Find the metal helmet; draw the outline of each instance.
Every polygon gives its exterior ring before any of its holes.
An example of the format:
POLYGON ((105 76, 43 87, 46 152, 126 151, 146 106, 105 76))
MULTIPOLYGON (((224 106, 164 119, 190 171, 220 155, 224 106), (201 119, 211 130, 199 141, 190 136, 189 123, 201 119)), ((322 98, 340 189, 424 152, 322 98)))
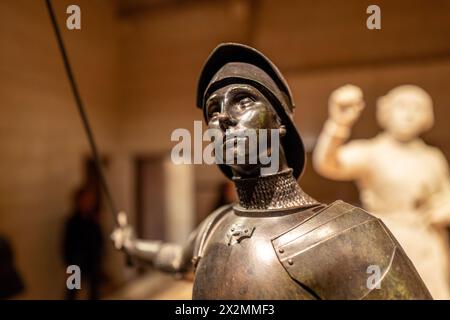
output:
MULTIPOLYGON (((290 90, 286 81, 278 69, 270 60, 257 50, 249 46, 236 43, 223 43, 216 47, 207 59, 200 75, 197 91, 197 107, 202 108, 206 120, 205 104, 209 96, 218 89, 231 84, 247 84, 252 86, 259 90, 271 103, 286 129, 286 135, 280 139, 283 147, 288 165, 293 169, 294 176, 298 179, 303 171, 305 164, 305 151, 303 143, 294 123, 293 118, 293 111, 295 107, 290 90)), ((226 176, 231 179, 233 175, 229 166, 222 164, 218 166, 226 176)))

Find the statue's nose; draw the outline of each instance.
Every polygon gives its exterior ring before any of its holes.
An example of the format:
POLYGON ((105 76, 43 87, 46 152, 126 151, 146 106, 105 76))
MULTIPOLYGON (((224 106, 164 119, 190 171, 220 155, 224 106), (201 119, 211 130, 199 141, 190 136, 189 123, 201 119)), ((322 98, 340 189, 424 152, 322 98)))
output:
POLYGON ((228 128, 233 126, 236 125, 237 121, 230 116, 228 112, 223 112, 218 115, 217 119, 219 123, 220 128, 224 131, 226 131, 228 128))

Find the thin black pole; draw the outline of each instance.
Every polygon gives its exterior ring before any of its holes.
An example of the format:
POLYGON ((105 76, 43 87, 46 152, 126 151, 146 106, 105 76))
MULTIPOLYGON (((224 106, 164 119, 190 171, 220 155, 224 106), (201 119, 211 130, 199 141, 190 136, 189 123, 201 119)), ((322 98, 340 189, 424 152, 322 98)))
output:
POLYGON ((51 0, 46 0, 47 7, 60 51, 62 56, 64 65, 70 84, 77 108, 81 118, 89 143, 93 157, 95 166, 100 180, 101 187, 105 195, 107 203, 117 225, 117 211, 112 196, 102 169, 99 154, 96 145, 92 129, 89 123, 87 115, 72 71, 62 37, 51 2, 51 0))

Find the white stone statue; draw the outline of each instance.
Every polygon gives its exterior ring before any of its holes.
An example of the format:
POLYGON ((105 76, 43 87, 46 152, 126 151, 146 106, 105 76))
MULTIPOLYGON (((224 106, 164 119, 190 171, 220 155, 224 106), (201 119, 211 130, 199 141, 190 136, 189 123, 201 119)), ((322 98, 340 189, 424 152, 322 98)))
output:
POLYGON ((319 137, 313 156, 314 168, 322 175, 333 180, 354 180, 359 188, 362 204, 369 212, 382 219, 400 243, 414 264, 435 299, 450 299, 449 266, 449 252, 446 228, 450 223, 450 184, 448 164, 441 151, 424 143, 419 135, 432 127, 434 121, 432 99, 423 89, 412 85, 404 85, 395 88, 377 101, 377 118, 379 125, 385 130, 373 138, 347 142, 351 129, 364 107, 363 95, 361 89, 352 85, 346 85, 334 91, 329 98, 329 116, 319 137))

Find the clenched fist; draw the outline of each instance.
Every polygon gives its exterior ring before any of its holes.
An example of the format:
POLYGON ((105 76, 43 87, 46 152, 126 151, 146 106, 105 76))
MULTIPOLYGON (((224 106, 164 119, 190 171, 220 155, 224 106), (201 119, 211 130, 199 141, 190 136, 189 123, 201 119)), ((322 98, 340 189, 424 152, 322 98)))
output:
POLYGON ((364 103, 362 90, 358 87, 353 85, 346 85, 333 91, 329 99, 329 117, 336 123, 340 125, 348 126, 352 126, 359 117, 364 107, 365 103, 364 103))
POLYGON ((115 229, 111 235, 111 239, 112 239, 117 250, 122 250, 126 250, 125 251, 131 247, 135 238, 134 235, 134 231, 132 227, 128 225, 127 218, 126 214, 124 212, 120 212, 118 216, 118 221, 119 227, 115 229))

